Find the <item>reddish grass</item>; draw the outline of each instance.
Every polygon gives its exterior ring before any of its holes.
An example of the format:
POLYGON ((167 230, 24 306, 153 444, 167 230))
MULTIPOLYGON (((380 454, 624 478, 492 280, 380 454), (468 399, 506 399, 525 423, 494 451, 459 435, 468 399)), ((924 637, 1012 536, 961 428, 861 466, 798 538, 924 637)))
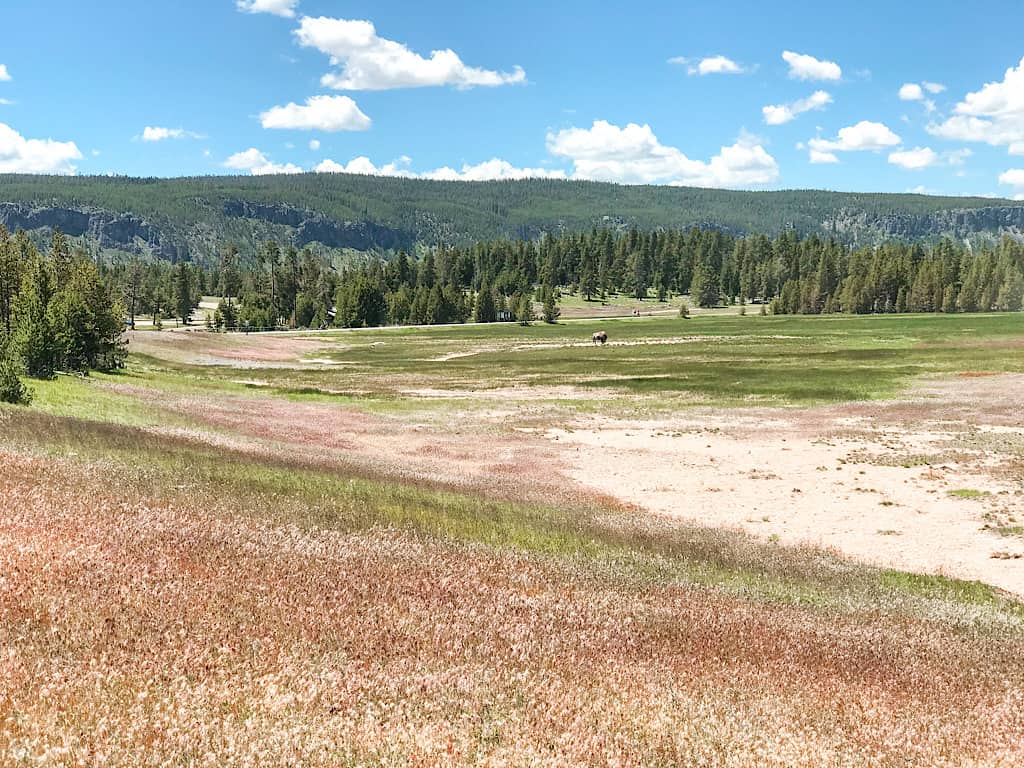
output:
MULTIPOLYGON (((395 479, 476 492, 494 498, 545 501, 578 500, 585 497, 605 505, 610 500, 573 484, 557 472, 562 465, 557 448, 522 435, 485 432, 480 429, 425 429, 398 419, 378 416, 327 402, 293 401, 277 397, 221 396, 216 398, 170 394, 135 385, 107 384, 105 388, 136 398, 209 427, 248 441, 250 450, 281 455, 372 478, 395 479)), ((454 426, 468 426, 455 415, 454 426)), ((210 434, 201 434, 200 439, 210 442, 210 434)))
POLYGON ((210 487, 160 499, 110 482, 110 473, 97 466, 0 454, 0 763, 44 765, 446 765, 1016 766, 1024 762, 1024 640, 1018 630, 966 631, 910 618, 821 612, 747 602, 706 589, 661 584, 564 561, 458 546, 383 530, 354 535, 265 524, 239 514, 210 487))

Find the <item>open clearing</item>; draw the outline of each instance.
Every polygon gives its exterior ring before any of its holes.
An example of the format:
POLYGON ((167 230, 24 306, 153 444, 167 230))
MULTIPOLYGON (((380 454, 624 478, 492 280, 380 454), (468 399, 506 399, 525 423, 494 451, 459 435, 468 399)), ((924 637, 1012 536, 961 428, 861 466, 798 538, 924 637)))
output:
POLYGON ((944 317, 729 317, 605 319, 588 323, 233 336, 193 332, 135 332, 127 372, 36 384, 32 408, 0 410, 0 763, 44 765, 412 765, 1017 766, 1024 760, 1024 415, 1024 318, 1017 314, 944 317), (612 337, 606 348, 585 342, 600 327, 612 337))

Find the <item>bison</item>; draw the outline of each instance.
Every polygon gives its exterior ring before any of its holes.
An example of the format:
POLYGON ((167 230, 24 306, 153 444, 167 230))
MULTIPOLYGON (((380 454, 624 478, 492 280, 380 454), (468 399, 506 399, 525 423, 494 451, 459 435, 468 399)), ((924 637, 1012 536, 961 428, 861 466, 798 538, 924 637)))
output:
POLYGON ((603 345, 607 342, 608 336, 606 332, 602 331, 597 331, 592 336, 592 343, 596 344, 599 343, 603 345))

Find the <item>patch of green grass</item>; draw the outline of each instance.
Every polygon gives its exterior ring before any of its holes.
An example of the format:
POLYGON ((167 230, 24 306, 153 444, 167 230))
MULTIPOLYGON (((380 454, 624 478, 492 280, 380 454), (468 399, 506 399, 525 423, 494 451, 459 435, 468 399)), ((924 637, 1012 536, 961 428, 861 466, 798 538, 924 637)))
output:
POLYGON ((132 355, 132 363, 146 367, 156 386, 172 388, 177 385, 160 377, 161 370, 193 387, 228 386, 232 379, 257 378, 270 384, 270 395, 294 396, 300 390, 349 393, 368 399, 383 397, 382 407, 406 390, 427 388, 479 393, 505 386, 534 387, 568 386, 629 398, 648 396, 672 407, 699 404, 734 406, 748 404, 800 405, 893 397, 917 377, 978 371, 1024 372, 1024 357, 1006 352, 1024 337, 1024 313, 978 315, 794 316, 703 316, 687 321, 676 318, 620 318, 524 327, 513 324, 471 325, 437 328, 340 330, 320 335, 304 334, 327 345, 315 354, 339 364, 317 368, 281 367, 246 370, 229 366, 185 365, 132 355), (602 347, 589 344, 590 335, 599 328, 609 333, 611 344, 602 347))
POLYGON ((175 423, 175 419, 159 409, 135 398, 126 397, 102 386, 111 383, 134 383, 132 374, 94 374, 89 377, 69 376, 62 375, 48 381, 32 380, 28 383, 34 394, 33 409, 57 416, 62 416, 134 426, 175 423))
POLYGON ((881 572, 879 581, 883 587, 927 598, 976 605, 987 605, 999 601, 997 591, 992 587, 981 582, 952 579, 944 576, 917 574, 888 569, 881 572))
POLYGON ((955 489, 949 491, 948 494, 953 497, 965 499, 976 499, 992 495, 987 491, 982 491, 975 489, 955 489))

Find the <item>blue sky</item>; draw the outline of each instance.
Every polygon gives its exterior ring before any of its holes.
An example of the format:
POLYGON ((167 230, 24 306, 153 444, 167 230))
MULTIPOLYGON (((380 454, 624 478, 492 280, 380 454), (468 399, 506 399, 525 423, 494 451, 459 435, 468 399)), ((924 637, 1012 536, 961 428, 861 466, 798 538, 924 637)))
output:
POLYGON ((351 2, 339 0, 182 0, 144 3, 113 0, 8 0, 0 14, 7 30, 25 30, 0 42, 0 171, 161 176, 342 170, 465 179, 547 175, 625 182, 745 188, 816 188, 1024 197, 1024 51, 1019 0, 987 2, 983 14, 960 2, 731 2, 597 3, 572 0, 502 4, 457 2, 351 2))

